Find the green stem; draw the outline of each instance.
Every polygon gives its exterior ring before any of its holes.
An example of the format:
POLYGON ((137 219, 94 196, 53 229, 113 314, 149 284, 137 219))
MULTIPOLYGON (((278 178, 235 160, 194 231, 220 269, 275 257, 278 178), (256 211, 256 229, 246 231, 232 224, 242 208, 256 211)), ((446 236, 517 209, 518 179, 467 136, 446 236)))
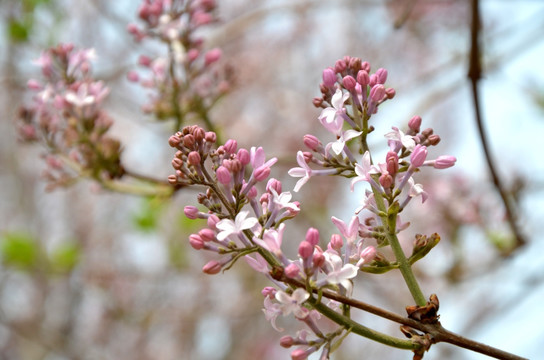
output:
POLYGON ((319 312, 339 325, 343 326, 351 332, 392 347, 403 349, 413 350, 419 348, 419 345, 409 340, 400 339, 386 334, 381 333, 372 329, 368 328, 333 310, 320 302, 315 298, 312 295, 307 301, 311 306, 319 312))
POLYGON ((419 285, 415 276, 396 235, 396 213, 388 216, 383 216, 382 219, 387 225, 387 231, 386 235, 388 242, 392 249, 402 275, 415 301, 418 306, 425 306, 427 301, 419 285))

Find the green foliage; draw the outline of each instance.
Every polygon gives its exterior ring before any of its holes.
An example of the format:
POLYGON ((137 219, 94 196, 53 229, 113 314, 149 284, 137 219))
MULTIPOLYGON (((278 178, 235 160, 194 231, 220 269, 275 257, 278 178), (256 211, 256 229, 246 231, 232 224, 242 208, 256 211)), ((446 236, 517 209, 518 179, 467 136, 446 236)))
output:
POLYGON ((20 12, 17 16, 13 16, 7 19, 7 35, 11 41, 20 43, 28 41, 34 27, 35 21, 35 11, 38 6, 50 4, 52 0, 21 0, 19 5, 20 7, 20 12))
POLYGON ((0 251, 4 265, 17 268, 23 270, 30 270, 36 266, 39 258, 39 249, 37 243, 30 235, 20 232, 5 233, 1 240, 0 251))
POLYGON ((133 214, 132 220, 135 227, 141 231, 145 232, 149 232, 154 231, 157 229, 160 217, 162 213, 168 202, 166 200, 159 198, 149 198, 145 199, 141 207, 137 213, 133 214))
POLYGON ((69 273, 76 266, 79 261, 81 250, 80 252, 80 247, 73 243, 66 243, 59 246, 53 251, 49 257, 50 266, 52 271, 56 273, 69 273))

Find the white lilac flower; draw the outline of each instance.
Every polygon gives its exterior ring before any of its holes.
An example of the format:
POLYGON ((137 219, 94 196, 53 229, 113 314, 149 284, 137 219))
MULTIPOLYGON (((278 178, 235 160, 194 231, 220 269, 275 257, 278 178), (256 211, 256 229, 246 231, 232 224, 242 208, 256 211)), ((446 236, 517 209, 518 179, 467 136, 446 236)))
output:
POLYGON ((224 219, 220 221, 216 224, 216 228, 221 231, 217 235, 217 239, 221 241, 226 239, 229 236, 233 234, 240 234, 243 230, 250 229, 258 223, 257 219, 253 217, 247 217, 250 211, 240 211, 236 216, 234 221, 228 219, 224 219))

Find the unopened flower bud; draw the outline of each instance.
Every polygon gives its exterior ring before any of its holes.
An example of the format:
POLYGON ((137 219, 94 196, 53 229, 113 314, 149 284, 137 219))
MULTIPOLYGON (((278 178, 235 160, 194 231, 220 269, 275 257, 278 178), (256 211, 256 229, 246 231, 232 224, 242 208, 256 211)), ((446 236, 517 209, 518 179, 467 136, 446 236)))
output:
POLYGON ((181 139, 177 134, 170 136, 168 142, 171 147, 176 147, 181 143, 181 139))
POLYGON ((360 85, 364 87, 368 85, 370 81, 369 73, 364 70, 360 70, 357 75, 357 81, 360 85))
POLYGON ((388 173, 392 176, 395 176, 398 171, 399 167, 399 165, 398 160, 399 162, 398 154, 392 151, 389 151, 386 156, 386 165, 388 173))
POLYGON ((456 159, 454 156, 448 155, 442 155, 437 158, 434 163, 434 168, 439 169, 443 169, 448 168, 454 166, 456 159))
POLYGON ((232 177, 228 169, 224 166, 219 166, 216 171, 216 175, 218 182, 224 185, 231 183, 232 177))
POLYGON ((284 272, 285 276, 292 279, 297 277, 299 274, 300 270, 296 264, 292 263, 285 267, 284 272))
POLYGON ((392 99, 394 98, 396 94, 396 90, 393 88, 386 88, 385 91, 385 95, 387 99, 392 99))
POLYGON ((427 149, 426 147, 419 144, 414 147, 414 148, 410 157, 411 165, 411 167, 418 168, 423 164, 427 156, 427 149))
POLYGON ((223 146, 223 147, 227 153, 232 154, 236 153, 237 149, 237 141, 232 139, 228 139, 230 140, 227 140, 223 146))
POLYGON ((275 288, 267 286, 266 288, 265 286, 261 292, 261 293, 264 297, 268 297, 272 299, 275 298, 275 295, 277 291, 275 288))
POLYGON ((191 48, 187 53, 187 58, 190 63, 194 61, 198 58, 199 54, 200 54, 198 50, 194 48, 191 48))
POLYGON ((409 128, 416 134, 419 133, 422 121, 422 119, 421 117, 416 115, 411 118, 408 123, 409 128))
POLYGON ((282 182, 274 178, 271 178, 268 182, 266 186, 266 190, 269 191, 271 190, 269 189, 273 189, 275 190, 277 194, 281 194, 282 190, 282 182))
POLYGON ((168 178, 168 183, 172 185, 177 185, 178 182, 177 179, 176 175, 169 175, 168 178))
POLYGON ((376 71, 377 83, 380 84, 385 84, 385 81, 386 83, 388 73, 386 69, 382 68, 380 68, 376 71))
POLYGON ((206 53, 205 56, 205 65, 207 66, 217 61, 221 58, 222 54, 222 51, 218 48, 214 48, 206 53))
POLYGON ((331 248, 339 252, 343 245, 343 241, 342 237, 338 234, 333 234, 331 237, 330 244, 331 248))
POLYGON ((427 128, 421 132, 422 135, 426 138, 427 138, 431 135, 432 135, 434 131, 433 130, 432 128, 427 128))
POLYGON ((291 359, 294 360, 306 360, 308 357, 308 355, 306 351, 302 349, 298 348, 300 349, 296 349, 291 352, 291 359))
POLYGON ((345 89, 349 91, 352 91, 354 88, 355 90, 356 81, 352 76, 348 75, 343 78, 342 83, 345 89))
POLYGON ((367 72, 368 73, 370 73, 371 68, 370 64, 366 61, 365 61, 361 63, 361 70, 363 70, 367 72))
POLYGON ((265 165, 261 165, 261 166, 254 170, 254 176, 257 181, 262 181, 266 179, 270 174, 270 167, 269 167, 265 165))
POLYGON ((336 75, 333 69, 331 68, 327 68, 323 70, 323 83, 326 87, 331 88, 333 87, 337 79, 336 75))
POLYGON ((429 136, 427 140, 430 146, 435 146, 439 143, 441 139, 439 135, 435 134, 433 134, 429 136))
POLYGON ((192 247, 196 250, 199 250, 203 248, 204 246, 204 242, 199 235, 195 234, 191 234, 189 237, 189 242, 191 246, 192 247))
POLYGON ((313 266, 317 268, 318 268, 322 267, 325 262, 325 258, 322 252, 320 251, 314 251, 313 258, 312 257, 313 266))
POLYGON ((342 59, 335 61, 334 71, 337 73, 341 73, 346 70, 347 66, 347 65, 342 59))
POLYGON ((196 166, 200 164, 201 160, 200 154, 199 153, 195 151, 191 151, 188 155, 187 160, 188 164, 194 166, 196 166))
POLYGON ((317 229, 313 228, 309 228, 306 234, 305 240, 311 244, 313 246, 317 245, 319 242, 319 232, 317 229))
POLYGON ((251 159, 251 156, 248 150, 243 148, 242 148, 238 150, 237 157, 238 159, 241 163, 244 166, 250 163, 251 159))
POLYGON ((393 183, 393 179, 391 175, 389 174, 383 174, 379 177, 379 181, 380 183, 384 189, 390 189, 393 183))
POLYGON ((216 274, 220 272, 222 268, 222 265, 217 261, 213 260, 209 262, 202 268, 202 270, 203 272, 210 275, 216 274))
POLYGON ((318 97, 314 97, 312 101, 313 106, 318 108, 322 106, 324 100, 323 99, 323 98, 318 97))
POLYGON ((298 254, 304 259, 306 259, 312 256, 313 252, 314 246, 307 241, 305 241, 305 240, 301 242, 298 249, 298 254))
POLYGON ((209 242, 215 240, 216 236, 214 231, 208 228, 204 228, 199 231, 198 234, 202 240, 202 241, 207 242, 209 242))
POLYGON ((372 87, 369 95, 371 100, 377 103, 383 100, 383 99, 385 95, 385 87, 381 84, 377 84, 372 87))
POLYGON ((213 230, 217 230, 216 227, 216 225, 220 220, 218 216, 214 214, 213 214, 209 216, 207 220, 207 224, 208 228, 212 229, 213 230))
POLYGON ((215 132, 209 131, 210 132, 206 132, 204 138, 206 142, 211 143, 215 143, 217 139, 217 136, 215 132))
POLYGON ((375 247, 373 246, 368 246, 362 250, 359 256, 360 256, 360 259, 366 264, 372 262, 375 258, 377 254, 377 251, 375 247))
POLYGON ((184 213, 186 217, 193 220, 198 218, 199 211, 197 207, 193 206, 185 206, 184 209, 184 213))
POLYGON ((318 147, 322 145, 318 138, 313 135, 309 134, 305 134, 303 138, 303 141, 306 147, 313 151, 317 151, 318 147))
POLYGON ((188 134, 184 136, 182 140, 183 140, 183 145, 188 148, 191 149, 193 149, 194 148, 195 140, 194 136, 192 134, 188 134))
POLYGON ((286 335, 287 336, 283 336, 280 340, 280 346, 284 347, 285 348, 289 348, 294 345, 294 340, 292 336, 286 335))

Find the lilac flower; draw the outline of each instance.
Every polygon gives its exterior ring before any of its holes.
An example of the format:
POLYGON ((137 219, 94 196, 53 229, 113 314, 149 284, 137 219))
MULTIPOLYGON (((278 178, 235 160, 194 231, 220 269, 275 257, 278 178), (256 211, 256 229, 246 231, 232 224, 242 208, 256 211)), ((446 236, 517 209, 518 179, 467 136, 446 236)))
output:
POLYGON ((282 253, 281 248, 282 242, 283 232, 285 228, 285 224, 283 222, 278 228, 278 230, 270 229, 266 230, 264 234, 262 239, 255 237, 254 236, 253 240, 256 244, 269 251, 277 256, 281 256, 282 253))
POLYGON ((388 144, 391 150, 396 153, 404 146, 408 150, 412 151, 416 144, 412 136, 406 135, 400 130, 396 127, 392 127, 393 131, 384 135, 388 140, 388 144))
POLYGON ((424 190, 422 185, 420 184, 416 184, 412 177, 411 176, 408 180, 408 184, 410 185, 410 189, 409 193, 410 198, 416 197, 417 196, 421 196, 422 198, 422 203, 424 203, 428 197, 428 195, 424 190))
POLYGON ((280 307, 281 311, 284 316, 288 315, 292 313, 298 318, 305 318, 309 314, 309 310, 301 305, 310 297, 310 294, 305 290, 301 288, 298 288, 290 295, 285 292, 280 290, 276 293, 275 298, 280 303, 280 307))
POLYGON ((347 263, 345 265, 340 256, 329 253, 324 253, 325 257, 326 271, 328 271, 325 280, 328 284, 334 285, 339 284, 343 287, 349 292, 351 292, 352 284, 350 279, 354 278, 357 274, 358 270, 357 266, 347 263))
POLYGON ((327 145, 326 149, 328 150, 329 146, 331 147, 333 151, 336 155, 340 155, 344 149, 345 145, 346 142, 362 134, 362 132, 351 129, 345 131, 337 133, 337 140, 327 145))
POLYGON ((244 256, 245 261, 247 262, 249 266, 258 272, 266 274, 268 274, 269 270, 268 264, 264 258, 259 254, 257 253, 255 258, 252 257, 248 255, 244 256))
POLYGON ((288 174, 293 177, 302 177, 296 184, 294 190, 297 193, 303 185, 309 180, 312 175, 312 170, 306 162, 302 151, 297 151, 297 161, 300 167, 293 168, 288 171, 288 174))
POLYGON ((350 94, 348 93, 343 93, 341 89, 337 89, 331 100, 332 107, 328 107, 323 109, 319 117, 320 121, 324 119, 325 123, 329 124, 335 122, 337 118, 342 116, 345 112, 344 105, 345 101, 349 98, 350 94))
POLYGON ((333 216, 331 219, 336 226, 347 241, 346 258, 349 258, 351 252, 355 249, 354 245, 358 237, 359 219, 357 216, 353 216, 350 221, 348 226, 344 221, 333 216))
POLYGON ((351 184, 351 191, 355 190, 354 189, 354 185, 358 182, 363 181, 367 181, 371 183, 374 182, 370 175, 379 173, 378 169, 373 165, 371 165, 371 160, 369 151, 366 151, 363 157, 361 164, 357 163, 355 166, 355 171, 357 175, 356 177, 352 179, 351 184))
POLYGON ((277 318, 282 312, 280 304, 277 303, 273 303, 269 297, 265 297, 264 302, 264 307, 263 311, 265 315, 266 320, 271 322, 272 327, 277 331, 283 331, 283 328, 278 328, 276 324, 276 320, 277 318))
POLYGON ((247 218, 249 211, 240 211, 236 216, 234 222, 230 219, 224 219, 220 221, 215 225, 217 229, 222 230, 217 234, 217 239, 221 241, 225 240, 229 236, 233 234, 240 234, 243 230, 250 229, 258 223, 257 219, 253 217, 247 218))

